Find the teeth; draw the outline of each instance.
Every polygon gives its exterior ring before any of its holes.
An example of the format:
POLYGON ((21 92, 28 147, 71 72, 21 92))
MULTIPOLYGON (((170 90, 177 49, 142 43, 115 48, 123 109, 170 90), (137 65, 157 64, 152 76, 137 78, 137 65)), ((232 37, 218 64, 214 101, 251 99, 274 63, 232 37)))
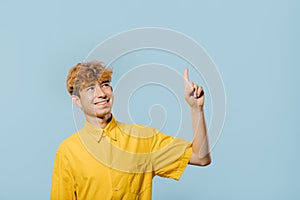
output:
POLYGON ((96 104, 103 105, 109 102, 107 101, 104 101, 95 103, 96 104))

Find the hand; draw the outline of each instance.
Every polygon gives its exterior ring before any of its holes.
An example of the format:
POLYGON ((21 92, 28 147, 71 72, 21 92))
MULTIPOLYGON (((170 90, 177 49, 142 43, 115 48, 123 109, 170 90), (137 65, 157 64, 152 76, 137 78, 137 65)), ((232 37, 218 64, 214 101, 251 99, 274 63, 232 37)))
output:
POLYGON ((190 107, 197 108, 203 108, 204 102, 204 91, 202 87, 197 85, 190 81, 189 80, 188 74, 188 70, 189 69, 185 68, 184 75, 184 81, 185 99, 190 107))

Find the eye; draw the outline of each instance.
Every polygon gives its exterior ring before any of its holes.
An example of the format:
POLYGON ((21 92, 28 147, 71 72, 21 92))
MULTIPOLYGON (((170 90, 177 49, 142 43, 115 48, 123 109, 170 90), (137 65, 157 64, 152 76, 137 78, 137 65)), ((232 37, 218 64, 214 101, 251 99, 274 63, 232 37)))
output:
POLYGON ((108 83, 102 83, 101 86, 102 88, 106 88, 110 87, 110 84, 108 83))
POLYGON ((86 90, 89 91, 93 91, 95 87, 93 86, 88 87, 86 90))

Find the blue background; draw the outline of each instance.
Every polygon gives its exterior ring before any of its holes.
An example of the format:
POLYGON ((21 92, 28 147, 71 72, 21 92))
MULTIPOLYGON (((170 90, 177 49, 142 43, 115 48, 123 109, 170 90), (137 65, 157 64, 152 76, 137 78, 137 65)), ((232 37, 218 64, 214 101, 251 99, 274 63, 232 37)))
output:
POLYGON ((65 78, 69 67, 83 60, 96 45, 110 36, 129 29, 148 26, 164 27, 176 30, 188 35, 204 46, 217 65, 225 84, 227 99, 227 116, 221 138, 212 152, 213 162, 209 167, 199 168, 189 166, 179 182, 158 178, 154 179, 153 199, 200 199, 215 200, 226 199, 230 200, 263 199, 300 199, 299 184, 300 150, 298 144, 300 139, 299 132, 300 107, 299 82, 299 2, 291 0, 262 0, 242 1, 234 0, 222 1, 218 0, 204 1, 140 1, 136 0, 118 1, 40 1, 36 0, 20 1, 1 0, 0 15, 1 35, 0 40, 1 70, 1 132, 0 199, 29 199, 34 200, 49 199, 53 162, 56 150, 60 142, 75 131, 70 100, 65 88, 65 78))

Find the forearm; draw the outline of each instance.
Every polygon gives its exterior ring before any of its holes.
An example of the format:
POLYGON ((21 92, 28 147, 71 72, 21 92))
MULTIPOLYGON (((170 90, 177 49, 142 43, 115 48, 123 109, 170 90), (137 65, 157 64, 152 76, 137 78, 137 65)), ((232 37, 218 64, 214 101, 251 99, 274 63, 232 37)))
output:
POLYGON ((192 118, 192 122, 194 134, 192 145, 192 150, 193 152, 189 163, 195 165, 204 166, 210 164, 211 160, 210 155, 209 144, 207 135, 207 131, 203 108, 204 104, 204 91, 202 87, 195 84, 189 80, 188 75, 188 69, 186 68, 184 72, 184 80, 185 94, 185 98, 191 109, 192 118))
POLYGON ((209 143, 207 134, 207 130, 204 113, 203 107, 193 106, 195 107, 191 107, 192 122, 194 133, 192 144, 192 146, 193 154, 190 162, 191 164, 200 165, 207 165, 211 162, 210 153, 209 143))

